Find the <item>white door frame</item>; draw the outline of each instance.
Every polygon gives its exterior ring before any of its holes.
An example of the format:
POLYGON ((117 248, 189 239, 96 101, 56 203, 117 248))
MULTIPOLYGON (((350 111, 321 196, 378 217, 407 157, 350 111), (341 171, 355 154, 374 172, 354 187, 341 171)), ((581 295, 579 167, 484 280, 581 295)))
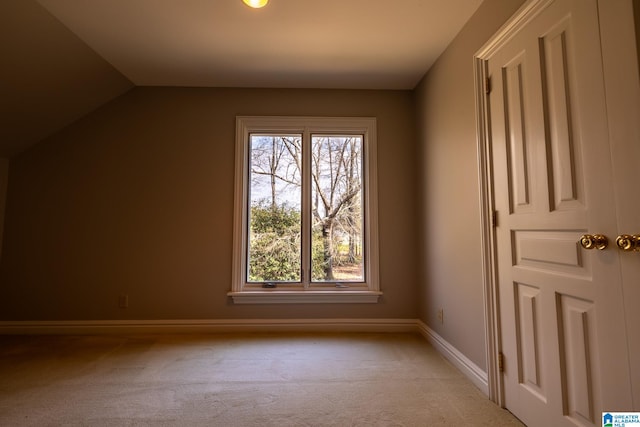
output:
MULTIPOLYGON (((518 31, 554 0, 530 0, 523 5, 474 56, 477 147, 481 222, 482 274, 484 293, 487 372, 489 398, 502 407, 505 403, 504 388, 500 371, 501 335, 497 289, 496 260, 496 242, 494 222, 501 219, 494 217, 494 206, 492 158, 488 104, 488 93, 490 86, 487 69, 488 59, 518 31)), ((636 30, 633 16, 633 1, 640 7, 640 0, 597 0, 599 13, 601 41, 604 63, 606 101, 610 112, 614 106, 632 104, 637 107, 639 102, 637 94, 620 89, 620 66, 624 64, 627 77, 634 77, 634 72, 638 74, 637 54, 634 35, 636 30)), ((616 127, 629 126, 635 122, 637 108, 625 109, 616 108, 616 127)))

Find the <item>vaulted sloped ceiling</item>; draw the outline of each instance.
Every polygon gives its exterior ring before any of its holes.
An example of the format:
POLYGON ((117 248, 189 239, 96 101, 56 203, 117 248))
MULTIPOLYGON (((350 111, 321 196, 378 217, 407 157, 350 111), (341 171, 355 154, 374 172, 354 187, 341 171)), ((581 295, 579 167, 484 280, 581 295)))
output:
POLYGON ((478 7, 482 0, 271 0, 265 8, 257 10, 248 8, 241 0, 36 0, 134 83, 143 86, 242 87, 372 89, 412 89, 478 7))
POLYGON ((480 5, 483 0, 271 0, 265 9, 251 10, 239 0, 0 0, 0 157, 11 157, 135 86, 260 87, 283 88, 395 89, 410 90, 414 87, 480 5))
POLYGON ((11 157, 71 123, 133 87, 132 83, 34 0, 0 0, 0 157, 11 157))

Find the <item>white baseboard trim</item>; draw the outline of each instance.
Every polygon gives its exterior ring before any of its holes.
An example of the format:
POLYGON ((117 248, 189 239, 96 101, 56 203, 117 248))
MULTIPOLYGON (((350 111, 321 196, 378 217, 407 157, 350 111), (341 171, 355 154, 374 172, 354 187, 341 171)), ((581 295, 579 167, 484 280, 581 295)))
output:
POLYGON ((0 335, 35 334, 110 334, 163 333, 217 333, 240 332, 250 333, 259 332, 416 332, 416 319, 236 319, 203 319, 201 320, 101 320, 79 321, 0 321, 0 335))
POLYGON ((435 349, 439 352, 457 368, 474 384, 486 395, 489 396, 488 374, 469 359, 457 349, 425 324, 418 319, 417 326, 420 332, 435 349))

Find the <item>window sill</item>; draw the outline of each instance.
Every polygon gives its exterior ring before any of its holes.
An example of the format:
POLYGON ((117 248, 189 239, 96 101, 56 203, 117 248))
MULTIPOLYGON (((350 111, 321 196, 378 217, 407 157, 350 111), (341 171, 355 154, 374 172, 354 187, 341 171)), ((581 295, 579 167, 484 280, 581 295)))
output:
POLYGON ((230 296, 235 304, 290 304, 313 303, 325 303, 329 304, 338 303, 376 303, 383 292, 375 291, 345 291, 323 290, 295 291, 297 290, 260 290, 257 291, 228 292, 227 296, 230 296))

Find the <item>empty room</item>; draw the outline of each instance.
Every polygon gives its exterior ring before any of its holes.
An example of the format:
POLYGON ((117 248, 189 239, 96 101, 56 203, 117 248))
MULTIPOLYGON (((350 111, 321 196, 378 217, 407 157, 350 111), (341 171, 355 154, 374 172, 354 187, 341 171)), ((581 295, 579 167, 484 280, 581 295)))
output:
POLYGON ((214 425, 219 426, 389 426, 490 425, 565 426, 640 425, 640 191, 636 186, 640 148, 640 0, 0 0, 0 426, 214 425))

